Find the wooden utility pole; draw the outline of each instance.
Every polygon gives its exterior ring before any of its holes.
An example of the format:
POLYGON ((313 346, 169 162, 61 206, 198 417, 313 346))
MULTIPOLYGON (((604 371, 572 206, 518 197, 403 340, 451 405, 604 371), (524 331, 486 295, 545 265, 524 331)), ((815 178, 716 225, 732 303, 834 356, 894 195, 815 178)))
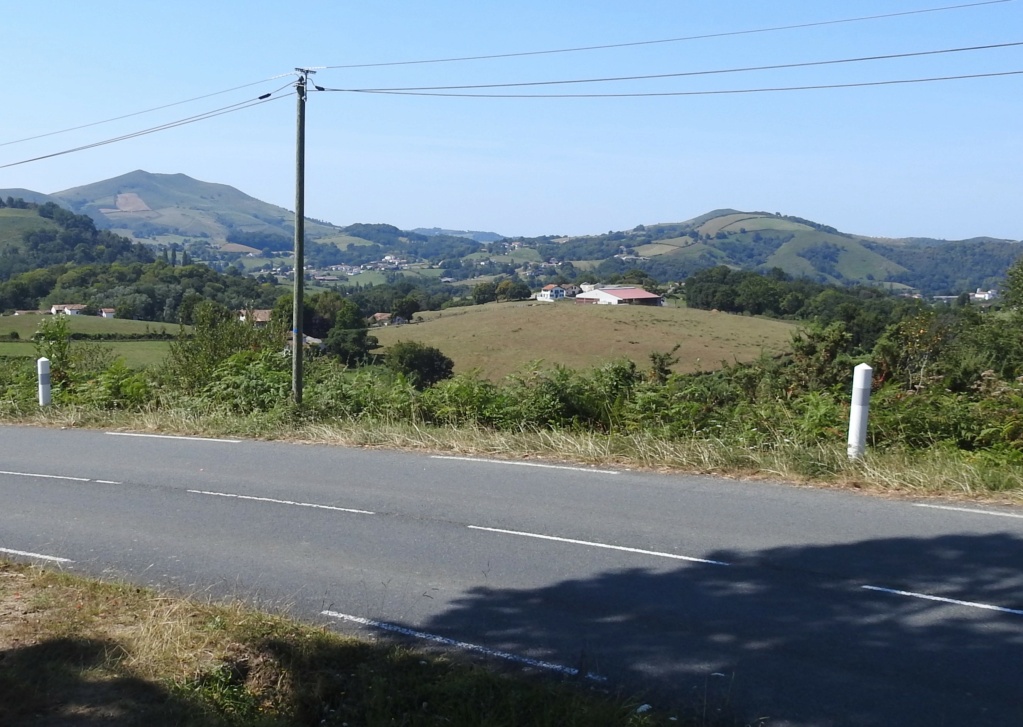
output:
POLYGON ((304 341, 303 321, 304 303, 304 187, 305 165, 305 111, 308 75, 315 72, 308 69, 296 68, 300 78, 296 85, 297 95, 296 185, 294 236, 294 285, 293 289, 292 368, 293 379, 292 384, 294 404, 302 404, 304 341))

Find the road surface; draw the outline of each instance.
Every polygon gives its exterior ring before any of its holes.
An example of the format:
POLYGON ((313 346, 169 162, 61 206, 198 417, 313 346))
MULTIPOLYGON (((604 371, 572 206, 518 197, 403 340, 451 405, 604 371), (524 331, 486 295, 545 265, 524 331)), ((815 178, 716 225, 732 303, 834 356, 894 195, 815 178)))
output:
POLYGON ((917 503, 769 483, 556 465, 528 460, 502 461, 314 445, 141 436, 90 431, 0 427, 0 553, 6 557, 180 590, 246 598, 341 630, 385 634, 466 651, 516 668, 549 670, 626 688, 661 706, 707 698, 769 725, 1023 725, 1023 510, 957 503, 917 503))

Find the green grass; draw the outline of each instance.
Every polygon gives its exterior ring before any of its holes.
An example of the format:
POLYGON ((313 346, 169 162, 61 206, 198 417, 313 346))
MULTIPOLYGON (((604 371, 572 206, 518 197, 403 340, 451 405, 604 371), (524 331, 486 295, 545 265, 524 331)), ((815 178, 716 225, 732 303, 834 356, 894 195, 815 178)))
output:
POLYGON ((646 367, 651 352, 665 352, 680 343, 678 372, 715 369, 721 361, 752 360, 765 352, 771 354, 787 351, 794 325, 783 322, 673 307, 601 306, 563 302, 553 303, 499 303, 422 313, 423 323, 372 329, 384 347, 407 339, 437 347, 454 360, 457 372, 479 368, 485 377, 496 379, 521 369, 535 359, 580 369, 625 356, 646 367))
MULTIPOLYGON (((148 332, 159 333, 164 331, 173 335, 178 333, 180 327, 176 324, 117 319, 105 319, 98 316, 68 316, 66 320, 72 333, 98 334, 103 333, 128 334, 142 334, 148 332)), ((0 317, 0 340, 12 332, 17 332, 21 340, 28 340, 38 329, 47 316, 36 314, 0 317)))
MULTIPOLYGON (((88 344, 110 349, 118 357, 122 359, 130 368, 142 368, 155 366, 161 364, 168 355, 170 341, 123 341, 99 342, 87 341, 88 344)), ((22 358, 35 358, 37 354, 34 346, 30 341, 14 342, 0 341, 0 356, 8 356, 22 358)))
POLYGON ((40 229, 60 229, 53 221, 40 217, 35 210, 27 210, 4 208, 0 210, 0 249, 15 245, 20 245, 24 232, 40 229))

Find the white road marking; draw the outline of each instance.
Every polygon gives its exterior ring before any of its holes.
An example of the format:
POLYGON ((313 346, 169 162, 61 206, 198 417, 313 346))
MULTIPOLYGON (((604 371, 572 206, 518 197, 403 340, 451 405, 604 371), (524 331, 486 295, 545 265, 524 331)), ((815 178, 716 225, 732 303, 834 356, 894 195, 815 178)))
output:
POLYGON ((941 597, 925 594, 885 588, 875 586, 865 585, 860 588, 868 590, 916 598, 933 601, 976 608, 1006 613, 1023 616, 1023 610, 1011 609, 993 605, 981 603, 941 597))
POLYGON ((469 529, 534 538, 559 542, 613 550, 691 562, 727 566, 731 564, 725 562, 669 553, 587 541, 525 532, 469 525, 469 529))
POLYGON ((345 508, 312 503, 307 503, 270 498, 209 491, 193 490, 187 490, 188 493, 221 497, 270 503, 335 511, 358 514, 374 515, 374 512, 350 508, 345 508))
POLYGON ((617 475, 621 473, 619 471, 595 469, 591 468, 570 466, 555 465, 531 462, 526 462, 507 460, 479 458, 456 456, 448 456, 434 455, 430 458, 437 459, 463 461, 469 462, 531 467, 592 473, 617 475))
POLYGON ((119 485, 123 483, 104 480, 94 480, 87 478, 36 473, 30 473, 6 471, 0 471, 0 475, 16 476, 37 478, 52 479, 79 482, 93 482, 103 484, 119 485))
MULTIPOLYGON (((529 658, 433 634, 418 631, 393 624, 350 615, 328 610, 324 610, 320 614, 333 618, 438 643, 463 650, 482 654, 491 657, 495 657, 571 676, 578 676, 580 670, 546 661, 529 658)), ((586 673, 584 677, 590 680, 604 682, 607 678, 591 673, 586 673)))
POLYGON ((243 440, 187 436, 167 435, 150 434, 126 432, 106 432, 107 435, 117 436, 179 440, 208 442, 221 443, 241 443, 243 440))
POLYGON ((1011 513, 979 509, 937 505, 920 503, 913 503, 917 507, 944 510, 977 514, 1023 519, 1023 514, 1011 513))
POLYGON ((74 561, 64 558, 30 552, 4 548, 0 548, 0 553, 5 553, 60 563, 73 563, 74 561))
POLYGON ((82 482, 87 482, 91 481, 90 479, 77 477, 53 475, 49 474, 31 473, 7 471, 0 471, 0 475, 19 476, 25 477, 40 478, 63 480, 82 482))

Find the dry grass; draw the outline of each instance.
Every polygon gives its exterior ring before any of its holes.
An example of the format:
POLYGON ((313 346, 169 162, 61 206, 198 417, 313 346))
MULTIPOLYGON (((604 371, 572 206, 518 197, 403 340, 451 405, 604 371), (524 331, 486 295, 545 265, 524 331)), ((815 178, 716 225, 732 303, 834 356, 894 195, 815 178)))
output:
POLYGON ((479 724, 628 725, 706 724, 705 720, 680 722, 653 711, 637 715, 634 702, 551 681, 515 677, 388 643, 372 644, 242 606, 169 596, 124 584, 110 584, 0 561, 0 724, 24 727, 94 724, 157 727, 176 725, 335 725, 378 724, 474 726, 479 724))
POLYGON ((712 439, 665 439, 642 432, 607 434, 598 432, 553 430, 498 431, 476 427, 447 427, 367 421, 308 422, 285 411, 247 417, 234 416, 215 409, 164 409, 138 413, 108 412, 79 408, 55 408, 19 419, 19 423, 45 426, 101 428, 202 436, 224 436, 376 448, 400 449, 510 459, 528 458, 664 472, 702 474, 783 481, 795 484, 842 488, 896 496, 939 497, 1023 504, 1023 469, 965 452, 936 449, 915 452, 869 450, 862 461, 848 461, 844 442, 832 441, 809 446, 786 442, 769 447, 745 447, 712 439))
POLYGON ((666 352, 679 343, 677 372, 717 369, 721 361, 750 361, 764 353, 775 354, 788 350, 794 325, 784 322, 683 308, 632 306, 611 306, 527 302, 491 304, 421 314, 424 323, 372 330, 384 347, 409 339, 439 348, 455 362, 457 372, 479 369, 485 377, 497 380, 538 360, 580 369, 624 357, 646 366, 651 352, 666 352))

